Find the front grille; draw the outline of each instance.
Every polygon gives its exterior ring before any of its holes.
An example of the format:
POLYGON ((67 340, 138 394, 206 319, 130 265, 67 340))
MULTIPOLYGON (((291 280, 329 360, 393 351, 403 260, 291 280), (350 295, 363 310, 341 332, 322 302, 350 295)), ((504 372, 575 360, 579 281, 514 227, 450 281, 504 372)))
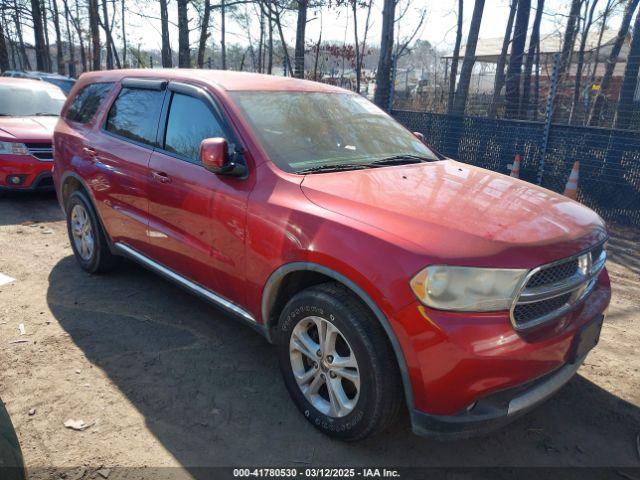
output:
POLYGON ((584 253, 537 268, 529 273, 511 309, 511 319, 516 329, 524 329, 533 327, 554 319, 568 312, 575 306, 585 299, 595 284, 598 275, 604 266, 606 259, 603 243, 584 253))
POLYGON ((527 284, 527 288, 536 287, 552 283, 567 279, 574 275, 578 268, 578 260, 577 258, 550 267, 539 271, 532 276, 527 284))
POLYGON ((525 324, 536 319, 549 314, 559 309, 569 301, 571 293, 567 293, 557 297, 542 301, 533 303, 516 305, 514 311, 514 315, 518 322, 525 324))
POLYGON ((53 152, 52 143, 25 143, 28 150, 31 155, 42 161, 53 161, 53 152))

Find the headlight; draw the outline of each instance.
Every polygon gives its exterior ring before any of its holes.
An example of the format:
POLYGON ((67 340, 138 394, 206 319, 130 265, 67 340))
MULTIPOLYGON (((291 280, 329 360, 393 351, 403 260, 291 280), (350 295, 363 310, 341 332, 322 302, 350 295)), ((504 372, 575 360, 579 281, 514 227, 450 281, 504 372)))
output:
POLYGON ((23 143, 13 142, 4 142, 0 141, 0 155, 29 155, 29 152, 27 148, 23 143))
POLYGON ((420 301, 430 307, 443 310, 470 311, 494 311, 509 310, 516 292, 529 270, 522 269, 503 269, 445 266, 429 266, 421 271, 411 280, 410 285, 413 291, 420 301))

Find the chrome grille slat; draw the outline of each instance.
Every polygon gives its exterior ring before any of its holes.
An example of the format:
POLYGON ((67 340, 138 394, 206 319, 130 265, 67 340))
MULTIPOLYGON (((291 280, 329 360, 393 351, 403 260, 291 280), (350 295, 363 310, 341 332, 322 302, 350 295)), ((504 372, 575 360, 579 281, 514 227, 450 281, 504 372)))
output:
POLYGON ((30 154, 39 160, 44 161, 53 161, 53 149, 51 143, 24 143, 30 154))
POLYGON ((528 329, 554 319, 569 312, 583 301, 594 287, 598 276, 604 267, 606 260, 606 253, 603 247, 603 243, 584 253, 533 269, 527 276, 512 305, 510 314, 512 323, 517 330, 528 329))

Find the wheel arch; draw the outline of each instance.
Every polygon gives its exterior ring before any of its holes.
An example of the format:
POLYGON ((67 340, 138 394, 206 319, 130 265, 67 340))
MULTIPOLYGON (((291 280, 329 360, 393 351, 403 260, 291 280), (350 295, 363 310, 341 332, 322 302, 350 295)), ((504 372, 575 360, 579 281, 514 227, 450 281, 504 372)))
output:
POLYGON ((118 253, 105 226, 99 211, 96 206, 95 199, 90 189, 79 175, 70 171, 63 174, 60 181, 60 190, 59 194, 60 204, 66 216, 66 204, 67 200, 72 193, 79 190, 85 194, 88 201, 89 201, 107 241, 107 243, 112 254, 118 255, 118 253))
POLYGON ((264 287, 261 306, 261 312, 267 338, 270 342, 274 342, 272 332, 277 324, 279 313, 286 303, 287 286, 296 275, 303 278, 302 284, 297 284, 296 292, 309 286, 327 281, 336 281, 344 285, 364 303, 374 315, 383 328, 392 347, 401 376, 406 404, 411 412, 414 406, 412 386, 405 357, 396 334, 387 317, 364 289, 355 282, 342 274, 322 265, 311 262, 292 262, 282 266, 271 274, 264 287))

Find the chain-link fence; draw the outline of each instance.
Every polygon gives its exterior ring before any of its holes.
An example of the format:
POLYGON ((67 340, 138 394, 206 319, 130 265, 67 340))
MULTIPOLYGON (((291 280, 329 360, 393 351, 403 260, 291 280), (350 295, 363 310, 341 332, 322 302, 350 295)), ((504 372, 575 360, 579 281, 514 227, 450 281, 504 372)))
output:
POLYGON ((557 192, 563 191, 574 162, 580 160, 580 173, 578 200, 593 208, 607 220, 622 224, 640 226, 640 137, 637 132, 612 129, 552 124, 544 152, 544 123, 540 122, 484 118, 472 116, 459 116, 402 110, 393 110, 393 116, 411 130, 423 133, 429 143, 444 154, 461 161, 507 174, 516 154, 521 156, 520 178, 536 184, 541 174, 541 185, 557 192))

